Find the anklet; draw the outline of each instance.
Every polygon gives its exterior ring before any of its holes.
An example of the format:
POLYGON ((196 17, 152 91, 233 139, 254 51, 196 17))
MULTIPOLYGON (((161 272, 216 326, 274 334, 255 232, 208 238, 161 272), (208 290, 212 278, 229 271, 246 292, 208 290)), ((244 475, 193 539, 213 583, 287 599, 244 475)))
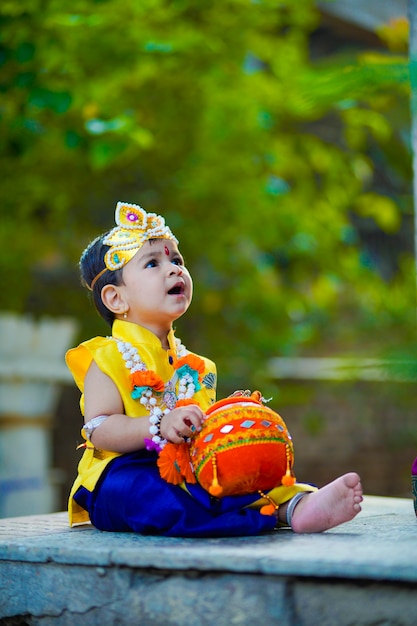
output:
POLYGON ((288 506, 286 512, 286 520, 287 524, 291 529, 292 527, 292 520, 295 508, 302 498, 310 493, 312 493, 308 491, 303 491, 305 492, 299 492, 289 501, 288 506))

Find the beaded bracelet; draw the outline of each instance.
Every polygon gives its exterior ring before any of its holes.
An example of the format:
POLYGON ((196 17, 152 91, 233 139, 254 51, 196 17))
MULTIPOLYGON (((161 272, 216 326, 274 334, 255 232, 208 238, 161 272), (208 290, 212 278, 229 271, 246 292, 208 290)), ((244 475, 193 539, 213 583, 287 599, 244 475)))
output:
POLYGON ((162 420, 165 414, 170 411, 163 412, 160 410, 154 410, 149 417, 149 421, 150 425, 149 428, 149 432, 151 436, 151 440, 154 444, 153 448, 161 450, 166 444, 167 440, 162 437, 160 428, 162 420))

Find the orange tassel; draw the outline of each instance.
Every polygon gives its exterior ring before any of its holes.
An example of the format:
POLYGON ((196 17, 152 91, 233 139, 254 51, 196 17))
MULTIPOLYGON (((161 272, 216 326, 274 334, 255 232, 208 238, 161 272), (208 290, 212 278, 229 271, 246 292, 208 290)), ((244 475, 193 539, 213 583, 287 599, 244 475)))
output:
POLYGON ((292 473, 288 472, 287 472, 285 476, 281 479, 283 480, 281 481, 283 486, 293 486, 295 483, 295 477, 290 474, 292 473))
POLYGON ((260 508, 260 512, 262 515, 266 515, 270 516, 275 514, 278 510, 279 509, 279 505, 275 504, 275 503, 272 498, 268 495, 259 490, 258 492, 264 499, 268 500, 268 504, 264 505, 260 508))
POLYGON ((209 488, 209 493, 214 496, 217 497, 221 496, 223 492, 223 488, 221 486, 218 481, 217 468, 217 462, 215 454, 214 453, 212 457, 213 477, 212 482, 210 487, 209 488))
POLYGON ((276 506, 272 504, 268 504, 261 507, 260 512, 262 515, 266 515, 270 516, 272 515, 276 512, 277 508, 276 506))
POLYGON ((282 485, 287 486, 292 486, 295 484, 296 480, 292 473, 291 463, 290 462, 290 452, 288 444, 286 444, 286 452, 287 464, 286 473, 283 477, 281 481, 282 485))

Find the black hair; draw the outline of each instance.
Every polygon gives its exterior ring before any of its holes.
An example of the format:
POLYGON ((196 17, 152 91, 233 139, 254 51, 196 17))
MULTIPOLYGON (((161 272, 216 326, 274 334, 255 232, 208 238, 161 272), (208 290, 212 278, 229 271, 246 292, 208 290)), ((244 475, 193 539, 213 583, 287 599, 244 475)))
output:
POLYGON ((109 233, 105 233, 92 241, 82 254, 79 264, 82 283, 91 291, 93 301, 96 309, 103 319, 112 327, 115 316, 104 304, 101 297, 101 291, 104 286, 108 284, 118 285, 122 284, 122 269, 112 271, 107 269, 94 283, 92 291, 91 286, 96 276, 106 268, 104 260, 105 253, 109 250, 109 246, 103 244, 103 240, 109 233))

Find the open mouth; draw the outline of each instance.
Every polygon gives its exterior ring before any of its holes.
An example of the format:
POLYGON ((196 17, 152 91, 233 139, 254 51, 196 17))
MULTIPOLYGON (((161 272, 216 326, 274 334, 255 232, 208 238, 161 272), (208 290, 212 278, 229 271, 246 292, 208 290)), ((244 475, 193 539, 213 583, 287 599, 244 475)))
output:
POLYGON ((183 282, 179 282, 175 284, 168 292, 169 295, 182 295, 184 292, 185 287, 183 282))

